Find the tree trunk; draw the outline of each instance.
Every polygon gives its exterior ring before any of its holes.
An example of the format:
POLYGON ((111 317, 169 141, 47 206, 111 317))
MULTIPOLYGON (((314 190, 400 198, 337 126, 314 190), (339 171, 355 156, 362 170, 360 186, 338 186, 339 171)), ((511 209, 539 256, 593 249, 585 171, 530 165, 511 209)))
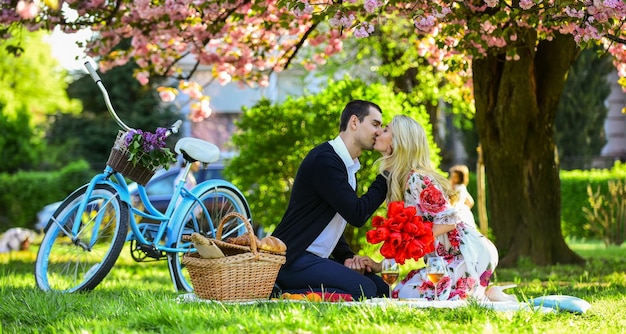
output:
POLYGON ((552 41, 539 42, 535 51, 536 31, 530 30, 519 34, 518 60, 506 60, 505 54, 493 55, 472 61, 476 107, 476 124, 485 164, 489 212, 489 220, 500 255, 500 266, 507 267, 516 266, 519 259, 526 258, 538 265, 549 265, 559 263, 582 263, 583 259, 571 250, 565 242, 561 231, 560 216, 560 182, 553 127, 558 103, 567 73, 579 50, 570 36, 557 35, 552 41))

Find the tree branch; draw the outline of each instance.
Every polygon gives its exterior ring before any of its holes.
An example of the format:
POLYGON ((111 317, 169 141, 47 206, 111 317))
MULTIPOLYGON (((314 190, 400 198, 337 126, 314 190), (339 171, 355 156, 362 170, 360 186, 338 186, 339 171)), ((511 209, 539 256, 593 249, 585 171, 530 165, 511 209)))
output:
POLYGON ((614 42, 620 43, 621 44, 625 44, 626 46, 626 39, 618 37, 618 36, 610 34, 608 34, 604 36, 604 37, 614 42))
POLYGON ((308 37, 316 28, 319 23, 320 22, 315 22, 309 28, 302 37, 299 42, 292 47, 293 51, 292 53, 287 60, 283 69, 287 69, 290 64, 297 54, 297 53, 303 45, 308 38, 308 37))

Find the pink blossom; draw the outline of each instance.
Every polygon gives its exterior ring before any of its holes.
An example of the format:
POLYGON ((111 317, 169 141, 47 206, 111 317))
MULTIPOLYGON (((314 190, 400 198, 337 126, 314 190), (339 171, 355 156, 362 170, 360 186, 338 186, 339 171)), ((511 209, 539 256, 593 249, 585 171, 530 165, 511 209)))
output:
POLYGON ((269 85, 269 77, 267 75, 263 75, 259 80, 258 82, 259 86, 264 87, 268 87, 269 85))
POLYGON ((568 6, 568 7, 565 8, 565 14, 571 17, 576 18, 583 18, 585 14, 586 13, 582 10, 577 10, 568 6))
POLYGON ((364 7, 367 13, 372 13, 382 4, 377 0, 364 0, 364 7))
POLYGON ((222 71, 218 73, 217 79, 219 83, 219 84, 223 86, 231 82, 232 78, 232 76, 226 72, 222 71))
POLYGON ((452 13, 452 10, 448 7, 443 7, 439 13, 435 13, 435 15, 438 19, 442 19, 446 17, 448 15, 452 13))
POLYGON ((142 71, 136 74, 136 78, 141 85, 144 86, 148 84, 149 80, 149 73, 146 71, 142 71))
POLYGON ((577 26, 573 23, 569 23, 560 27, 558 31, 563 34, 573 34, 576 30, 577 26))
POLYGON ((27 20, 35 18, 39 12, 39 0, 35 0, 29 1, 19 0, 16 6, 16 11, 20 17, 27 20))
POLYGON ((485 0, 485 4, 486 3, 488 7, 493 8, 497 6, 499 2, 499 0, 485 0))
POLYGON ((435 22, 435 17, 431 15, 428 15, 428 16, 417 19, 414 22, 416 28, 422 31, 426 32, 428 31, 434 26, 435 22))
MULTIPOLYGON (((343 39, 371 36, 375 25, 390 19, 411 20, 420 36, 415 45, 428 62, 439 69, 446 69, 452 58, 463 54, 458 63, 462 68, 455 68, 455 73, 465 73, 473 57, 482 57, 492 49, 505 48, 506 42, 519 40, 517 29, 535 30, 539 40, 552 41, 556 32, 571 34, 578 43, 602 41, 605 35, 623 36, 623 23, 626 16, 626 2, 618 0, 569 1, 567 7, 553 0, 521 0, 517 3, 522 10, 512 10, 511 3, 499 0, 465 1, 427 1, 405 2, 374 0, 314 1, 308 0, 272 0, 256 2, 236 1, 170 0, 161 1, 139 0, 130 1, 80 0, 59 1, 60 4, 76 11, 81 19, 73 21, 63 16, 62 11, 48 10, 41 0, 15 0, 0 13, 0 25, 9 26, 17 22, 30 31, 57 28, 69 32, 88 27, 100 37, 85 42, 89 56, 101 59, 101 69, 109 69, 134 59, 139 67, 135 75, 142 85, 147 85, 151 76, 159 77, 189 75, 188 65, 217 69, 207 75, 223 83, 234 80, 256 84, 264 80, 262 74, 269 69, 278 72, 288 63, 291 55, 314 24, 327 17, 329 25, 320 25, 307 36, 309 45, 315 46, 308 59, 299 60, 304 67, 311 68, 341 50, 343 39), (113 51, 123 38, 131 40, 131 47, 126 51, 113 51), (510 26, 511 32, 499 29, 510 26), (238 16, 226 17, 228 12, 238 16), (106 13, 114 13, 112 20, 106 13), (181 61, 185 57, 192 62, 181 61)), ((620 74, 625 76, 623 50, 608 46, 620 74)), ((510 52, 507 59, 516 59, 516 55, 510 52)), ((201 89, 189 95, 201 96, 201 89)), ((9 30, 2 38, 11 38, 9 30)))
POLYGON ((363 38, 368 37, 373 31, 374 33, 374 26, 366 22, 363 22, 353 33, 355 37, 359 38, 363 38))
POLYGON ((533 0, 520 0, 519 4, 521 9, 527 10, 533 7, 535 3, 534 2, 533 0))
POLYGON ((179 85, 179 89, 185 94, 188 94, 191 99, 198 99, 202 97, 203 93, 202 94, 203 89, 201 85, 196 82, 186 81, 180 81, 179 85))
POLYGON ((486 21, 482 23, 481 24, 481 30, 483 34, 490 34, 498 27, 494 25, 489 21, 486 21))
POLYGON ((175 89, 170 87, 158 87, 157 90, 162 101, 165 102, 171 102, 175 99, 177 94, 175 89))
POLYGON ((210 107, 208 97, 204 97, 199 102, 195 102, 191 104, 190 109, 189 119, 193 122, 199 122, 207 118, 211 115, 212 111, 210 107))
POLYGON ((316 64, 311 62, 307 62, 303 64, 305 68, 307 71, 311 71, 315 70, 317 66, 316 65, 316 64))

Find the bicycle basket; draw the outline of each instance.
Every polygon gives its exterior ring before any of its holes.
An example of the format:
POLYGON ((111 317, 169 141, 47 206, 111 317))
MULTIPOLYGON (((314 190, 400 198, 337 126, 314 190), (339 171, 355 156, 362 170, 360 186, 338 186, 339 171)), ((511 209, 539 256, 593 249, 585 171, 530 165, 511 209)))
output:
MULTIPOLYGON (((228 256, 212 259, 203 259, 196 253, 187 253, 183 255, 182 263, 187 267, 195 293, 199 298, 224 301, 268 299, 270 295, 280 268, 286 260, 284 255, 274 254, 259 251, 255 242, 250 246, 249 251, 242 247, 234 251, 236 247, 226 247, 222 248, 225 243, 221 242, 215 242, 228 256)), ((226 215, 220 223, 220 227, 231 218, 241 219, 245 224, 249 234, 254 235, 251 225, 243 215, 234 212, 226 215)))
POLYGON ((113 170, 138 183, 145 186, 155 173, 155 170, 150 169, 140 164, 133 164, 129 159, 129 155, 124 142, 124 137, 127 133, 120 130, 110 153, 107 163, 113 170))

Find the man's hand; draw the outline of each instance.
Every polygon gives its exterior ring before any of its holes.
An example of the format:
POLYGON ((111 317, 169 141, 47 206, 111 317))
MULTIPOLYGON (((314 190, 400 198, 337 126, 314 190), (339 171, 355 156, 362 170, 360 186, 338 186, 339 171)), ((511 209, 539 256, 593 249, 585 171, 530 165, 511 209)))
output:
POLYGON ((345 260, 344 265, 355 271, 362 273, 368 272, 372 272, 376 273, 381 271, 381 265, 367 256, 360 256, 356 255, 351 258, 345 260))

